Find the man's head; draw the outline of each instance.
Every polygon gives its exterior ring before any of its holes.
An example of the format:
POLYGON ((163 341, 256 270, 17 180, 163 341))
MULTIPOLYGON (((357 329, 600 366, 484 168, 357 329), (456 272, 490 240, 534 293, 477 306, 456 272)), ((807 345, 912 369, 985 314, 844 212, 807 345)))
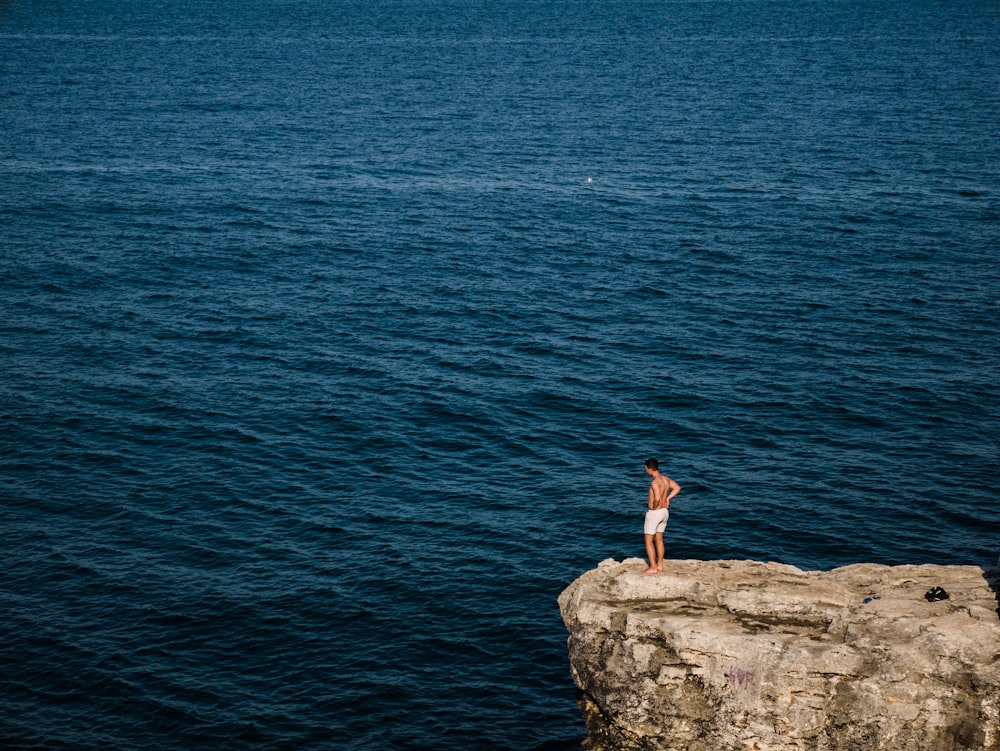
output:
POLYGON ((646 460, 645 465, 646 469, 653 471, 658 471, 658 462, 655 458, 651 458, 646 460))

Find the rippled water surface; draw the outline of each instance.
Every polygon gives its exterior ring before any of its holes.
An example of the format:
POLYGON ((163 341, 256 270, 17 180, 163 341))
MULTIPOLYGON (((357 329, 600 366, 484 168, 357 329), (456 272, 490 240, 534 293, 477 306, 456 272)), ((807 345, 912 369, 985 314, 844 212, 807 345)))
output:
POLYGON ((994 1, 390 0, 0 1, 0 746, 6 749, 572 749, 583 738, 555 596, 601 558, 641 555, 646 456, 655 455, 684 489, 671 510, 668 557, 749 557, 824 568, 860 561, 992 564, 1000 550, 998 335, 1000 208, 1000 14, 994 1))

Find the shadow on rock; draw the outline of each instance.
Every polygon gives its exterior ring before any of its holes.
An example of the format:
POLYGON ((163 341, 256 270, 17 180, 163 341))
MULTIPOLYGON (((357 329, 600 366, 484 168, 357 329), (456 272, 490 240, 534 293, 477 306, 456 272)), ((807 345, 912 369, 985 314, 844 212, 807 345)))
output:
POLYGON ((983 577, 992 590, 997 600, 997 612, 999 618, 1000 616, 1000 560, 998 560, 998 567, 988 568, 983 568, 983 577))

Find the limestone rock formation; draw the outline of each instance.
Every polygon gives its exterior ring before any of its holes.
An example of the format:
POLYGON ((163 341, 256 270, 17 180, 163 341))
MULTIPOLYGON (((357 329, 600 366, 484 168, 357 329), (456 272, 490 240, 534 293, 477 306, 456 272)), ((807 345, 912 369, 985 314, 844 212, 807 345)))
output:
POLYGON ((643 577, 644 562, 630 558, 620 563, 609 560, 581 576, 560 595, 559 603, 569 634, 570 661, 589 735, 584 747, 599 751, 1000 751, 1000 571, 970 566, 886 566, 862 563, 826 572, 803 571, 788 565, 750 561, 666 560, 666 573, 643 577), (923 595, 934 587, 944 588, 950 598, 931 602, 923 595))

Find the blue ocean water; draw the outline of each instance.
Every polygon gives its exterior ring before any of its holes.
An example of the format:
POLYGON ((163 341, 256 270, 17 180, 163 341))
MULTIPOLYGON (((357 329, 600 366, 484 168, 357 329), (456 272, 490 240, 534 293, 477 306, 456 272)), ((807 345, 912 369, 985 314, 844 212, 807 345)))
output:
POLYGON ((640 556, 648 455, 685 488, 672 507, 667 557, 748 557, 822 568, 858 562, 991 564, 1000 552, 998 330, 1000 219, 1000 10, 991 0, 604 0, 118 0, 0 0, 0 747, 7 749, 574 749, 583 737, 555 597, 575 577, 606 557, 640 556))

